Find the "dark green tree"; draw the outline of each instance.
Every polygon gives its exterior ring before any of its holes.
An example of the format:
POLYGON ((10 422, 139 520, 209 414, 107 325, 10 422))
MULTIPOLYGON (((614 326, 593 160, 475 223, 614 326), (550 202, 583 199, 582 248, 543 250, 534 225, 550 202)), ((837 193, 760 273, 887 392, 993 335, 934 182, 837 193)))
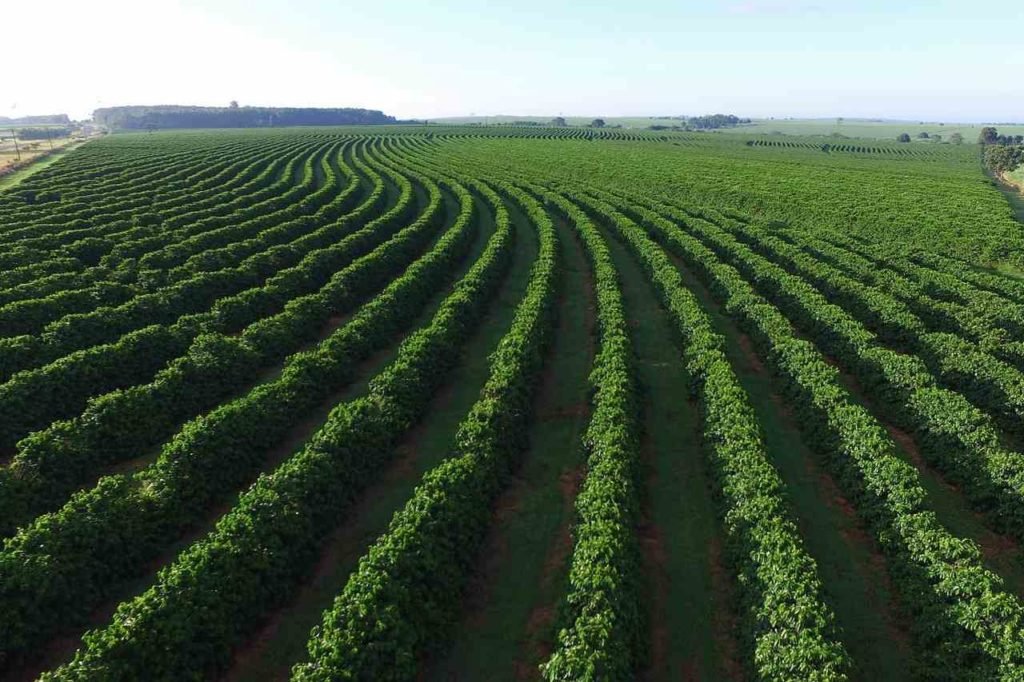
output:
POLYGON ((998 172, 1004 172, 1013 170, 1024 164, 1024 146, 996 145, 990 145, 985 150, 984 160, 986 165, 992 170, 998 172))
POLYGON ((979 144, 995 144, 998 140, 998 135, 996 127, 983 127, 979 135, 979 144))
POLYGON ((606 123, 603 119, 597 118, 592 121, 591 127, 597 128, 601 128, 605 127, 606 123))
POLYGON ((898 136, 897 140, 902 143, 909 143, 911 140, 910 135, 907 133, 903 133, 898 136))

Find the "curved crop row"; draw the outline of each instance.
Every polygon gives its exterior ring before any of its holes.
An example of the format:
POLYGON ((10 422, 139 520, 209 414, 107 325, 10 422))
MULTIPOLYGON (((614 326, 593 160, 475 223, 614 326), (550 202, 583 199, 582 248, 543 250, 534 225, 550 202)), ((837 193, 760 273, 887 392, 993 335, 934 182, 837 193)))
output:
MULTIPOLYGON (((225 664, 230 650, 268 610, 285 599, 315 559, 319 541, 339 519, 365 483, 378 473, 394 443, 417 420, 458 355, 461 346, 485 312, 510 259, 512 235, 507 219, 499 218, 498 227, 478 261, 449 294, 430 323, 402 343, 396 359, 370 383, 369 395, 335 407, 320 430, 301 450, 243 494, 235 508, 222 519, 212 533, 182 554, 173 565, 161 572, 154 587, 119 608, 108 628, 86 635, 84 647, 70 664, 43 678, 65 680, 144 676, 150 679, 179 679, 207 674, 225 664)), ((417 277, 422 270, 431 271, 437 279, 449 274, 453 256, 464 249, 472 232, 469 215, 462 215, 458 226, 429 254, 365 309, 354 329, 374 324, 403 292, 413 299, 402 307, 406 316, 413 313, 412 301, 425 301, 435 287, 417 277)))
POLYGON ((734 231, 733 233, 760 254, 784 266, 789 272, 810 282, 831 300, 841 303, 859 320, 874 330, 884 339, 901 349, 917 354, 934 374, 951 389, 959 391, 977 407, 987 412, 1007 430, 1020 434, 1024 428, 1024 377, 1019 370, 999 360, 972 343, 953 334, 930 332, 925 323, 897 299, 846 276, 842 272, 803 253, 789 244, 770 235, 734 231))
MULTIPOLYGON (((12 246, 25 252, 24 259, 38 254, 75 255, 86 252, 96 262, 119 243, 150 234, 153 226, 163 221, 190 221, 200 217, 203 213, 190 211, 189 198, 199 199, 188 192, 190 186, 183 182, 180 191, 181 199, 176 205, 156 204, 148 198, 140 200, 135 207, 122 209, 118 214, 105 214, 98 207, 84 205, 78 217, 64 216, 59 222, 45 223, 23 228, 20 232, 34 231, 36 236, 19 238, 12 246)), ((295 184, 292 169, 299 162, 309 162, 316 154, 322 154, 326 147, 312 144, 288 149, 289 154, 270 163, 255 164, 244 174, 236 175, 232 182, 216 185, 208 190, 212 207, 204 213, 224 213, 253 203, 267 193, 278 194, 288 186, 295 192, 305 192, 307 188, 295 184), (234 203, 227 200, 233 191, 236 196, 234 203), (245 183, 240 189, 232 186, 237 182, 245 183), (254 195, 250 192, 263 188, 254 195)))
MULTIPOLYGON (((0 472, 0 536, 9 534, 17 525, 63 502, 69 492, 98 468, 122 460, 157 444, 184 420, 214 406, 223 397, 245 385, 252 374, 272 365, 314 337, 332 315, 341 315, 379 287, 430 239, 438 220, 430 212, 380 246, 339 271, 319 291, 292 299, 281 312, 250 324, 238 337, 212 332, 198 335, 188 352, 159 373, 152 382, 95 398, 79 418, 57 423, 22 440, 9 466, 0 472)), ((471 212, 471 199, 462 187, 454 184, 460 202, 460 222, 471 212)))
POLYGON ((519 190, 503 184, 500 189, 514 197, 537 228, 541 245, 523 300, 518 304, 511 328, 491 357, 490 375, 479 398, 459 427, 453 455, 427 474, 405 507, 394 516, 386 533, 374 543, 318 628, 313 631, 309 644, 310 663, 295 668, 293 680, 375 679, 396 680, 414 677, 418 653, 440 645, 446 627, 460 603, 459 597, 491 517, 491 505, 525 443, 525 433, 545 344, 552 332, 554 300, 558 276, 558 243, 553 224, 539 205, 519 190))
POLYGON ((568 587, 561 618, 567 626, 559 631, 557 645, 542 669, 546 680, 631 680, 640 661, 644 636, 640 550, 635 528, 639 518, 639 401, 633 375, 633 352, 618 276, 606 244, 586 215, 575 205, 560 196, 544 192, 543 197, 566 215, 578 234, 594 274, 597 305, 598 349, 590 376, 593 412, 583 439, 587 454, 587 472, 575 503, 578 518, 573 531, 574 541, 568 587))
POLYGON ((723 499, 726 530, 737 542, 732 559, 741 578, 746 625, 744 636, 759 680, 846 680, 850 660, 838 638, 833 613, 824 600, 824 591, 813 559, 806 553, 798 531, 789 514, 782 481, 768 459, 753 409, 725 355, 723 338, 713 330, 709 318, 663 251, 634 222, 600 199, 586 198, 581 201, 601 214, 636 257, 656 287, 663 304, 678 327, 684 347, 684 360, 703 408, 704 434, 723 499))
POLYGON ((635 211, 647 215, 643 226, 697 272, 751 337, 787 388, 787 394, 798 408, 801 423, 821 450, 865 520, 870 523, 880 544, 899 569, 892 573, 902 588, 900 596, 908 613, 913 615, 912 630, 918 640, 916 673, 924 678, 938 680, 1024 679, 1024 607, 1004 589, 1001 579, 984 568, 978 546, 950 534, 927 508, 925 492, 913 467, 899 458, 884 429, 840 387, 836 372, 811 344, 796 337, 789 321, 757 294, 732 266, 723 264, 712 251, 674 225, 641 207, 635 211))
MULTIPOLYGON (((1018 454, 1007 450, 990 418, 957 393, 939 387, 923 360, 884 348, 874 335, 842 309, 831 303, 809 284, 760 256, 727 234, 691 219, 687 225, 718 254, 733 264, 785 312, 795 324, 812 335, 822 347, 852 371, 871 394, 885 402, 899 421, 921 435, 924 453, 942 469, 967 486, 967 492, 995 523, 1020 537, 1024 537, 1024 464, 1018 454)), ((966 371, 975 379, 985 368, 976 363, 966 371)), ((958 349, 955 343, 947 352, 955 363, 958 349)), ((941 337, 930 342, 936 346, 949 340, 941 337)))
MULTIPOLYGON (((11 447, 20 437, 53 421, 80 412, 90 396, 149 380, 164 363, 184 353, 190 342, 202 331, 233 332, 258 319, 281 309, 290 299, 321 287, 339 268, 371 250, 394 233, 415 209, 411 184, 404 179, 404 191, 396 207, 369 223, 364 222, 384 194, 382 188, 332 229, 350 235, 313 251, 282 245, 251 256, 238 269, 201 274, 172 286, 174 298, 152 293, 114 309, 100 309, 91 314, 66 318, 67 326, 56 327, 52 335, 10 338, 6 350, 19 349, 21 362, 31 364, 34 358, 56 356, 60 359, 32 370, 18 372, 0 387, 0 405, 5 405, 12 417, 0 425, 0 447, 11 447), (131 341, 140 335, 161 340, 164 351, 142 350, 131 341), (231 286, 224 297, 214 286, 224 281, 257 284, 249 288, 231 286), (132 333, 131 326, 162 319, 167 321, 132 333), (129 331, 114 343, 102 344, 103 339, 118 336, 117 331, 129 331), (206 301, 210 306, 209 311, 189 314, 206 301), (273 269, 297 260, 298 264, 273 273, 273 269), (60 357, 77 346, 89 347, 60 357), (43 396, 46 400, 31 400, 43 396)), ((432 213, 441 209, 439 199, 428 208, 432 213)), ((8 362, 15 362, 20 356, 15 354, 8 362)))
POLYGON ((77 493, 61 510, 41 516, 6 542, 0 556, 0 638, 8 652, 22 650, 67 620, 75 621, 119 580, 136 574, 156 552, 201 515, 210 504, 252 478, 268 452, 286 436, 293 423, 350 380, 356 363, 410 321, 405 303, 430 295, 403 280, 410 293, 385 299, 390 306, 368 304, 376 312, 358 317, 332 333, 314 349, 289 357, 280 378, 261 384, 242 397, 222 405, 185 425, 162 449, 157 461, 135 474, 103 477, 95 488, 77 493))

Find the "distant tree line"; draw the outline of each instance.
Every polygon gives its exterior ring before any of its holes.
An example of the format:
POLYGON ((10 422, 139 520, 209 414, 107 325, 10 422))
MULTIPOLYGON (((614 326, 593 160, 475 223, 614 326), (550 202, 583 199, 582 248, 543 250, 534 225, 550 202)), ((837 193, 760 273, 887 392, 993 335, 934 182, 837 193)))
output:
POLYGON ((18 138, 24 140, 31 140, 54 139, 66 137, 70 135, 73 130, 69 127, 50 127, 48 128, 22 128, 16 131, 18 138))
POLYGON ((164 105, 160 106, 131 106, 100 108, 93 112, 93 122, 115 129, 136 129, 141 130, 195 128, 235 128, 299 126, 363 125, 397 123, 396 119, 379 111, 355 108, 296 108, 240 107, 233 101, 230 107, 207 107, 164 105))
MULTIPOLYGON (((931 133, 923 131, 916 135, 917 139, 925 140, 929 140, 937 143, 941 143, 943 139, 941 134, 931 133)), ((949 137, 949 142, 958 145, 963 144, 963 138, 960 133, 954 132, 949 137)), ((897 136, 897 141, 903 143, 907 143, 911 142, 911 137, 909 133, 903 133, 897 136)))
POLYGON ((1024 135, 1009 135, 999 134, 997 128, 993 127, 983 127, 979 135, 979 144, 988 145, 1017 145, 1024 144, 1024 135))
POLYGON ((29 116, 12 118, 0 116, 0 125, 69 125, 71 122, 67 114, 53 114, 51 115, 45 115, 29 116))

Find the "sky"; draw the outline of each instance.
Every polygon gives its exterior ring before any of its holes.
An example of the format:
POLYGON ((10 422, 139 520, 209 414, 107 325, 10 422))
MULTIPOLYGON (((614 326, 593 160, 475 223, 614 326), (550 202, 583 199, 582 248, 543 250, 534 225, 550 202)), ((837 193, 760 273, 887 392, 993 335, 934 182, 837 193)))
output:
POLYGON ((484 0, 358 0, 130 0, 50 0, 45 3, 18 2, 3 9, 3 57, 0 63, 0 117, 64 112, 79 120, 101 105, 164 104, 283 106, 347 106, 379 109, 403 119, 477 114, 623 116, 729 113, 752 117, 862 117, 967 122, 1024 120, 1024 3, 1019 0, 884 0, 628 0, 563 3, 556 0, 521 0, 497 3, 484 0))

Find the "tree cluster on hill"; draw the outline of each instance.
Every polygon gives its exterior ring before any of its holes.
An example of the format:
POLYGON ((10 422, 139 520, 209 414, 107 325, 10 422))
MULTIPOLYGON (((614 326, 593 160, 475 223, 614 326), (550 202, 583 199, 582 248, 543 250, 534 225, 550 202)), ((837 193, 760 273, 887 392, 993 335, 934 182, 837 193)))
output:
POLYGON ((234 128, 296 126, 364 125, 396 123, 396 119, 379 111, 355 108, 296 108, 238 107, 234 101, 230 107, 208 107, 165 105, 157 106, 131 106, 100 108, 93 112, 93 122, 115 129, 214 128, 234 128))
POLYGON ((741 124, 752 123, 750 118, 740 118, 734 115, 713 114, 709 115, 690 117, 683 116, 671 117, 665 116, 651 117, 658 120, 678 120, 679 124, 654 124, 647 127, 651 130, 683 130, 687 131, 700 130, 708 130, 735 127, 741 124))
POLYGON ((743 123, 749 123, 752 121, 748 118, 740 118, 734 115, 716 114, 685 118, 686 127, 699 130, 706 129, 713 129, 733 127, 743 123))
POLYGON ((0 116, 0 125, 69 125, 71 122, 67 114, 53 114, 51 115, 43 115, 19 117, 12 118, 0 116))

